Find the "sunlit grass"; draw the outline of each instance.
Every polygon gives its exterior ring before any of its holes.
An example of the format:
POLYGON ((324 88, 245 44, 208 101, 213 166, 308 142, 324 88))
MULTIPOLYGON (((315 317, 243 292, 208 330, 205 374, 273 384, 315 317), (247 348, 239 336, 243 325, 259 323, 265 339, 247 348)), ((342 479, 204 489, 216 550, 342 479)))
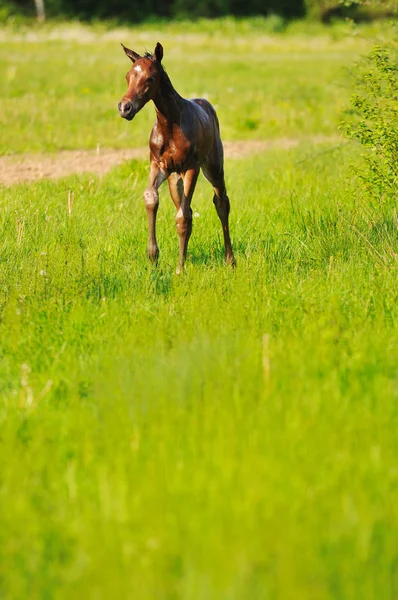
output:
POLYGON ((260 155, 226 163, 233 243, 238 266, 234 272, 224 264, 221 227, 212 204, 210 187, 201 177, 192 203, 195 215, 186 272, 176 277, 177 245, 174 208, 163 186, 158 221, 160 264, 154 269, 145 257, 147 226, 141 191, 147 186, 148 162, 132 161, 99 178, 90 174, 0 189, 0 597, 10 599, 130 598, 134 600, 391 600, 398 596, 397 399, 397 226, 394 212, 369 207, 349 165, 359 160, 356 148, 336 140, 336 124, 351 90, 343 69, 371 45, 372 25, 347 36, 349 25, 285 24, 263 19, 240 21, 226 19, 216 22, 155 24, 122 29, 74 24, 8 27, 0 30, 0 153, 53 152, 62 149, 145 146, 154 117, 153 107, 146 107, 131 125, 118 118, 116 106, 125 88, 126 60, 119 46, 120 40, 140 51, 164 43, 165 65, 178 90, 186 96, 205 95, 217 106, 224 139, 294 138, 304 142, 293 150, 275 148, 260 155), (312 146, 311 137, 331 136, 328 144, 312 146))
POLYGON ((233 272, 223 264, 221 235, 208 184, 201 179, 193 204, 196 214, 185 275, 176 277, 177 243, 172 202, 162 187, 159 221, 160 265, 154 270, 145 258, 146 220, 141 194, 147 179, 147 163, 135 162, 116 169, 101 180, 91 175, 4 189, 1 197, 0 286, 0 423, 0 592, 4 598, 104 598, 275 599, 390 599, 397 590, 397 362, 396 231, 389 213, 372 219, 347 165, 356 158, 350 148, 312 149, 308 146, 226 164, 232 209, 231 226, 238 267, 233 272), (71 215, 67 207, 68 190, 75 192, 71 215))
POLYGON ((125 90, 125 74, 128 69, 128 61, 120 47, 120 41, 134 47, 137 51, 152 50, 159 39, 163 43, 165 51, 164 63, 177 90, 186 97, 205 96, 217 107, 225 139, 300 137, 304 135, 334 134, 341 110, 345 105, 351 92, 343 71, 361 53, 371 46, 371 27, 363 28, 353 36, 348 25, 336 26, 330 29, 306 25, 291 25, 292 33, 274 34, 267 29, 266 20, 236 21, 225 19, 206 26, 201 22, 187 27, 173 23, 118 29, 90 28, 75 24, 49 26, 44 28, 22 27, 16 32, 11 28, 0 30, 0 69, 2 74, 0 101, 0 154, 83 148, 108 147, 121 148, 146 145, 154 118, 153 107, 146 107, 131 124, 124 122, 117 114, 117 104, 125 90))

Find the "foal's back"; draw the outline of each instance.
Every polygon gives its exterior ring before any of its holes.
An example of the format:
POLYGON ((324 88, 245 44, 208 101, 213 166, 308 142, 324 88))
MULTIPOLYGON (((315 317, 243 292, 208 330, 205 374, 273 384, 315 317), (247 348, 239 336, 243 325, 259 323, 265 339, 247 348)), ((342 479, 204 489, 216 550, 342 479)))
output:
POLYGON ((197 157, 200 164, 206 163, 210 154, 222 145, 220 137, 219 123, 215 109, 206 99, 200 98, 188 101, 192 109, 195 114, 194 118, 189 117, 192 121, 196 121, 196 130, 193 139, 196 146, 197 157))

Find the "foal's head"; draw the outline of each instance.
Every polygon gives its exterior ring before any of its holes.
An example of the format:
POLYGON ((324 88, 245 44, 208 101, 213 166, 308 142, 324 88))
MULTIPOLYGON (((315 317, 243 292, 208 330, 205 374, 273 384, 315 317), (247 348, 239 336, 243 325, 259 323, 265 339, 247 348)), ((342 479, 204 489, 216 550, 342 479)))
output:
POLYGON ((148 101, 155 97, 160 85, 161 69, 160 65, 163 55, 163 49, 160 43, 157 43, 153 56, 147 53, 143 57, 122 45, 125 53, 130 58, 133 63, 133 67, 128 72, 126 76, 128 87, 127 91, 118 105, 119 112, 122 117, 130 121, 148 101))

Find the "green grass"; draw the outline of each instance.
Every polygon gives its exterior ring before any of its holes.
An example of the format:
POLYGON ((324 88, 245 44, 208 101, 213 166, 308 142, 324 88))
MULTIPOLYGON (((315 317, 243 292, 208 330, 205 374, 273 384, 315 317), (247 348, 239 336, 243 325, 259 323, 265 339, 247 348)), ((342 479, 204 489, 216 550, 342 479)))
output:
MULTIPOLYGON (((194 227, 185 274, 175 276, 178 243, 174 223, 174 208, 163 186, 158 221, 160 265, 153 269, 146 259, 146 217, 141 194, 147 183, 148 163, 137 161, 122 165, 100 179, 90 174, 0 189, 0 598, 13 599, 127 598, 137 600, 392 600, 398 596, 398 424, 396 215, 369 207, 349 166, 358 160, 358 150, 350 145, 318 146, 305 142, 295 150, 273 150, 256 157, 226 162, 227 182, 232 205, 231 229, 238 266, 234 271, 224 265, 221 230, 206 182, 201 178, 193 201, 194 227), (67 203, 69 189, 75 193, 71 215, 67 203)), ((68 92, 72 75, 57 67, 70 57, 103 55, 112 65, 100 81, 96 102, 119 95, 120 60, 113 56, 113 42, 56 42, 65 52, 45 54, 45 44, 13 42, 20 69, 28 69, 21 56, 29 51, 33 65, 43 61, 60 91, 62 126, 56 139, 42 121, 56 122, 56 114, 41 115, 24 138, 20 137, 21 113, 3 124, 2 140, 8 139, 6 152, 28 150, 90 146, 100 129, 110 145, 129 143, 114 132, 123 125, 107 107, 100 124, 93 118, 82 132, 84 88, 94 84, 76 68, 73 89, 68 92), (76 119, 62 111, 68 101, 76 104, 76 119), (117 75, 113 89, 105 85, 117 75)), ((278 37, 272 95, 295 85, 291 78, 304 73, 320 89, 313 122, 306 127, 280 113, 278 135, 306 137, 321 120, 322 106, 337 110, 323 88, 327 73, 338 73, 340 63, 330 56, 316 72, 302 58, 291 71, 278 37)), ((37 112, 48 77, 38 69, 27 85, 32 90, 32 110, 37 112)), ((141 120, 130 125, 129 134, 141 144, 153 111, 148 107, 141 120)), ((180 80, 188 91, 204 78, 207 67, 199 64, 180 80)), ((223 114, 232 137, 244 136, 229 107, 223 114)), ((22 85, 22 79, 9 84, 9 98, 0 101, 22 111, 11 91, 22 85)), ((234 77, 235 63, 229 52, 221 78, 234 77)), ((247 102, 257 84, 251 78, 248 95, 242 90, 236 100, 247 102)), ((298 42, 293 32, 286 36, 286 44, 298 42)))
POLYGON ((186 275, 174 276, 178 245, 171 202, 163 196, 159 217, 160 267, 154 270, 145 260, 146 225, 140 192, 146 184, 146 164, 123 165, 101 181, 90 176, 14 187, 4 192, 2 202, 0 365, 1 397, 1 591, 5 598, 295 598, 393 598, 397 591, 397 374, 397 270, 392 251, 396 238, 390 218, 372 224, 364 208, 347 189, 349 150, 316 154, 303 147, 292 153, 277 153, 236 163, 228 182, 233 205, 232 228, 238 266, 234 273, 223 265, 219 226, 207 184, 201 182, 193 206, 197 213, 186 275), (264 369, 263 334, 269 334, 270 377, 264 369), (68 189, 76 191, 72 215, 67 212, 68 189), (131 193, 131 169, 139 176, 131 193))
POLYGON ((6 28, 0 36, 0 72, 5 74, 1 77, 0 112, 0 154, 46 151, 102 146, 119 148, 146 145, 154 118, 154 112, 148 108, 137 116, 133 128, 118 116, 117 104, 126 90, 125 75, 130 63, 120 48, 121 41, 139 51, 152 50, 159 39, 163 43, 165 51, 164 63, 176 88, 185 97, 205 96, 217 107, 225 139, 237 139, 315 135, 334 135, 339 114, 348 101, 350 90, 342 69, 372 45, 368 29, 356 37, 344 35, 341 27, 333 29, 317 28, 314 36, 299 31, 277 36, 249 21, 246 28, 238 22, 223 20, 218 32, 199 24, 194 31, 184 25, 166 24, 157 29, 148 26, 132 29, 114 30, 92 29, 76 25, 23 29, 18 34, 6 28))

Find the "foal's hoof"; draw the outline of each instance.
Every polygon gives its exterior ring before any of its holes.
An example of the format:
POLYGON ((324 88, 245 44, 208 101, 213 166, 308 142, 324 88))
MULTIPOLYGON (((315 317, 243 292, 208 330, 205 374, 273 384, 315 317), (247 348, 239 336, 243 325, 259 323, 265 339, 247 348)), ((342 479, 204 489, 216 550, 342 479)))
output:
POLYGON ((234 256, 232 255, 228 256, 227 255, 226 260, 227 264, 233 268, 237 267, 236 266, 236 260, 234 256))
POLYGON ((158 263, 159 255, 159 250, 158 248, 148 247, 147 255, 152 264, 156 265, 158 263))
POLYGON ((180 265, 179 264, 176 268, 176 273, 177 275, 181 275, 183 273, 184 267, 180 265))

